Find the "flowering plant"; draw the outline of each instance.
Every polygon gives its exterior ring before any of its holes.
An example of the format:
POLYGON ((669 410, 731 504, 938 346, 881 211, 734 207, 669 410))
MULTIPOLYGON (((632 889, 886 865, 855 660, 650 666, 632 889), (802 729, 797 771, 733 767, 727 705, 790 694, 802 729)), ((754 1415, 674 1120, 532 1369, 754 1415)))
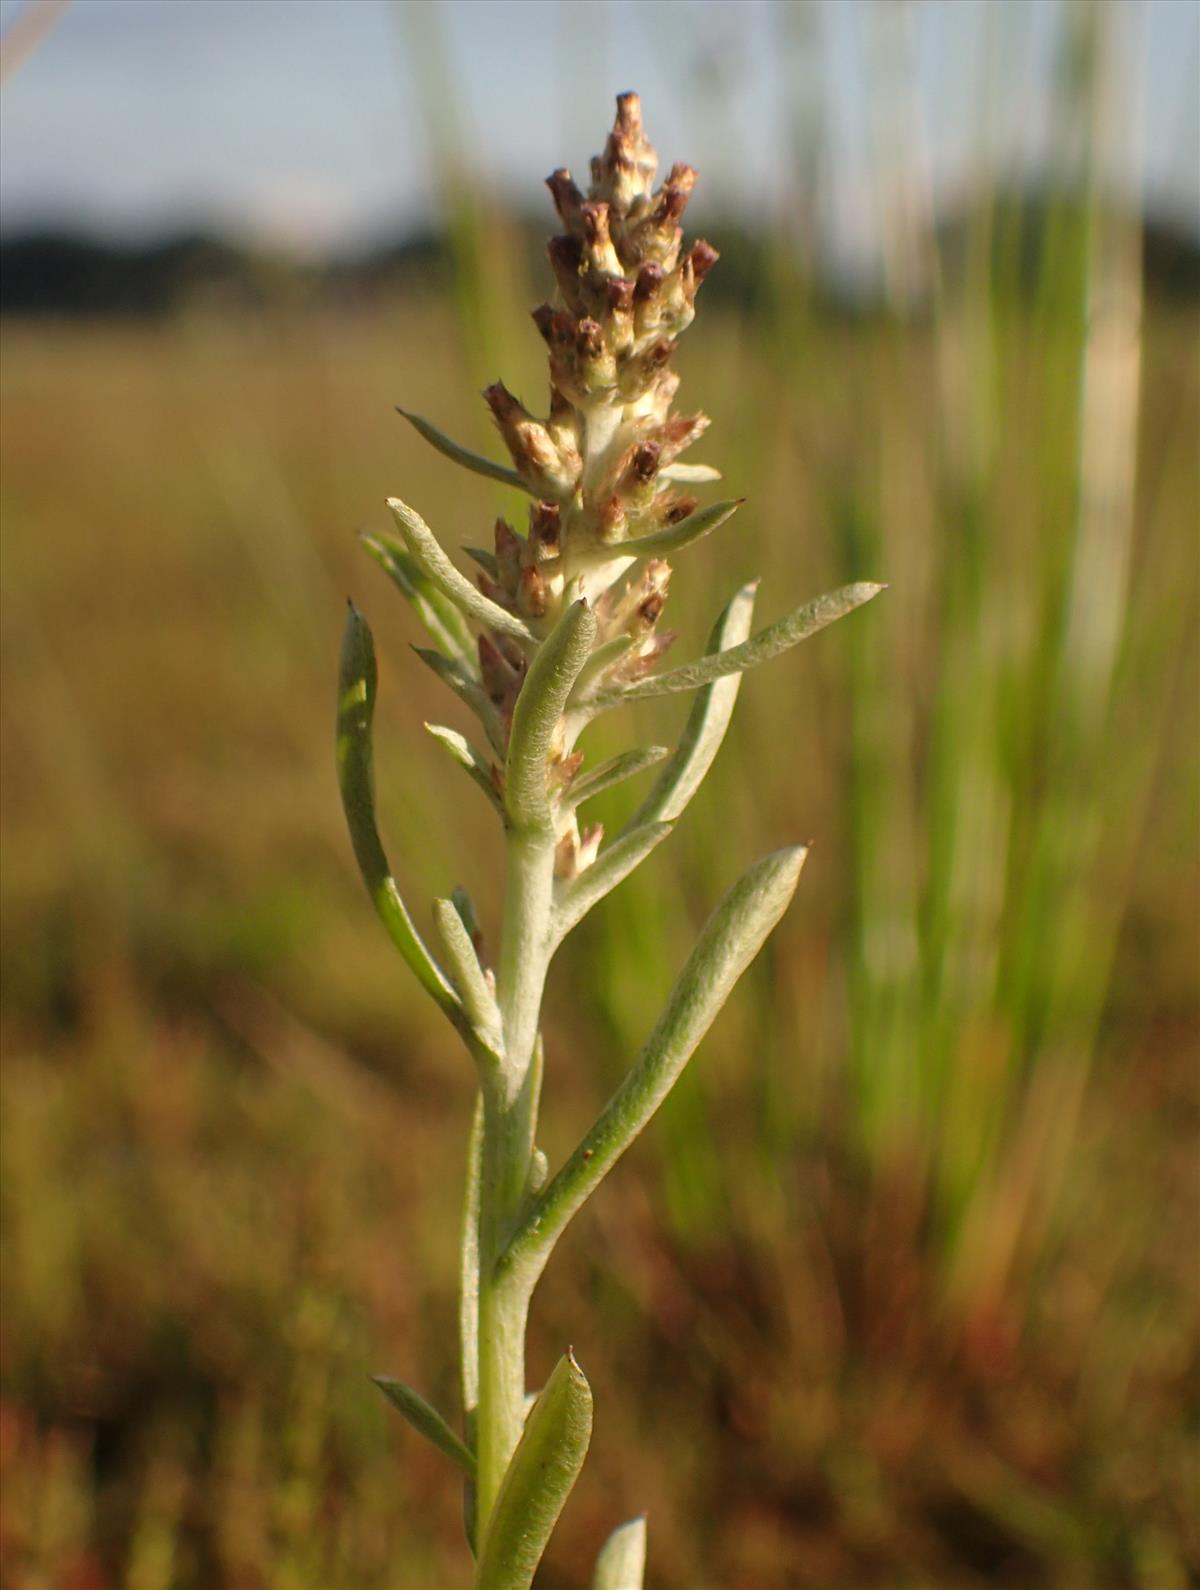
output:
MULTIPOLYGON (((549 963, 568 932, 666 838, 707 773, 728 726, 743 672, 789 648, 876 595, 879 585, 855 584, 814 600, 752 636, 753 584, 737 591, 716 622, 704 657, 667 670, 659 665, 672 638, 660 629, 673 555, 728 521, 739 501, 702 506, 688 488, 719 479, 716 470, 680 458, 709 425, 705 415, 672 412, 679 381, 670 364, 676 338, 693 321, 697 291, 719 256, 702 240, 683 252, 680 221, 697 173, 678 163, 655 191, 656 155, 644 134, 637 95, 625 94, 585 197, 565 169, 547 181, 564 230, 548 247, 560 299, 532 316, 550 351, 550 414, 539 420, 499 383, 484 393, 512 462, 504 466, 463 449, 418 415, 405 416, 428 441, 458 464, 530 495, 527 531, 497 519, 492 550, 470 549, 480 569, 474 584, 454 565, 418 512, 397 498, 388 501, 396 532, 366 538, 367 546, 411 604, 435 643, 420 655, 478 719, 481 745, 447 726, 426 726, 492 803, 503 831, 507 859, 501 942, 490 962, 464 890, 433 904, 441 958, 424 943, 400 894, 377 832, 370 762, 376 669, 370 629, 352 606, 344 635, 339 682, 338 761, 341 792, 357 860, 380 917, 404 959, 460 1035, 476 1066, 478 1085, 461 1247, 460 1343, 463 1435, 408 1386, 388 1378, 378 1382, 399 1410, 465 1472, 467 1536, 475 1556, 475 1590, 527 1588, 588 1448, 593 1406, 587 1380, 568 1349, 538 1395, 529 1395, 525 1370, 525 1330, 533 1290, 565 1226, 655 1112, 792 897, 807 852, 793 846, 758 861, 732 888, 710 917, 645 1046, 577 1148, 553 1174, 536 1142, 543 1064, 539 1019, 549 963), (596 717, 635 699, 689 692, 696 697, 677 747, 634 749, 587 769, 579 739, 596 717), (659 774, 636 813, 611 842, 578 814, 598 793, 659 763, 659 774)), ((644 1575, 645 1527, 641 1519, 615 1530, 595 1567, 594 1590, 639 1590, 644 1575)))

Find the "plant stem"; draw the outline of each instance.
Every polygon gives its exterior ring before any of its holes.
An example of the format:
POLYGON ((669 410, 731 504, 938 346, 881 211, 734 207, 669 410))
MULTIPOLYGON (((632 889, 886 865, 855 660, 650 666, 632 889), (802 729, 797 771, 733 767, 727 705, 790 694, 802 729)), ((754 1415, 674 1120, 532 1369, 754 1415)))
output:
POLYGON ((523 1429, 525 1394, 525 1336, 530 1292, 524 1285, 514 1286, 511 1279, 494 1283, 481 1279, 479 1325, 479 1400, 476 1419, 476 1456, 477 1462, 476 1521, 477 1541, 482 1544, 500 1486, 523 1429))
POLYGON ((497 993, 504 1038, 505 1062, 497 1086, 485 1095, 482 1180, 478 1253, 479 1370, 476 1430, 478 1472, 476 1533, 481 1544, 503 1477, 523 1430, 525 1405, 525 1333, 531 1289, 525 1277, 511 1273, 497 1277, 497 1265, 525 1199, 537 1121, 541 1077, 537 1051, 539 1017, 550 952, 549 928, 554 864, 553 829, 508 833, 504 916, 497 993))
MULTIPOLYGON (((554 859, 554 839, 552 827, 542 831, 508 833, 507 869, 501 951, 497 985, 497 999, 501 1013, 505 1051, 505 1104, 515 1103, 533 1060, 544 984, 547 970, 554 859)), ((538 772, 545 779, 544 765, 538 772)))

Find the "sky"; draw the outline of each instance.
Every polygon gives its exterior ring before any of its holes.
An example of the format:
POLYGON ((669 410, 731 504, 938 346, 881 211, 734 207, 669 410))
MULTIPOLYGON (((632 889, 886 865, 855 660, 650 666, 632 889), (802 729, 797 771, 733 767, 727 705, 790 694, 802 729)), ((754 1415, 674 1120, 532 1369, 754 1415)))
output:
MULTIPOLYGON (((491 190, 537 204, 540 180, 558 163, 581 169, 603 141, 615 91, 637 87, 664 163, 684 157, 700 169, 709 204, 786 213, 802 171, 812 168, 820 225, 834 251, 868 253, 878 245, 880 172, 922 184, 936 206, 966 189, 986 147, 1001 171, 1044 173, 1057 157, 1052 108, 1063 4, 1056 0, 672 0, 74 0, 6 83, 0 103, 0 224, 7 233, 59 223, 132 238, 192 226, 313 252, 349 250, 437 219, 440 170, 450 147, 491 190)), ((1200 230, 1200 0, 1102 0, 1114 31, 1113 176, 1200 230)), ((47 0, 0 0, 0 27, 7 29, 25 5, 47 0)))

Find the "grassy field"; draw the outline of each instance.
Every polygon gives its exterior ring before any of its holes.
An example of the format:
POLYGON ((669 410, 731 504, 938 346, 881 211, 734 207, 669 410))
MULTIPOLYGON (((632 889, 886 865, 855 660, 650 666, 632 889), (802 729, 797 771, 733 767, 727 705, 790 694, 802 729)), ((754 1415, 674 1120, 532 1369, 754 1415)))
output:
MULTIPOLYGON (((816 840, 796 904, 657 1124, 563 1246, 534 1308, 532 1374, 572 1341, 598 1395, 593 1451, 539 1585, 575 1590, 608 1528, 649 1509, 652 1584, 665 1590, 1004 1585, 1168 1590, 1200 1583, 1196 1098, 1196 315, 1155 309, 1130 330, 1083 314, 1104 241, 1065 221, 1035 296, 969 277, 924 326, 709 315, 683 345, 684 395, 715 420, 704 454, 751 503, 678 570, 668 612, 688 656, 735 585, 760 573, 765 619, 850 576, 888 580, 884 599, 748 681, 713 778, 665 849, 588 923, 559 967, 548 1013, 547 1151, 561 1155, 635 1050, 709 905, 753 855, 796 838, 816 840)), ((456 1484, 368 1385, 370 1371, 398 1373, 452 1404, 456 1205, 473 1083, 370 916, 342 832, 331 757, 334 664, 346 592, 369 614, 382 652, 377 751, 383 820, 410 901, 466 882, 494 924, 499 878, 489 810, 419 728, 454 713, 407 649, 416 628, 353 539, 399 491, 452 543, 481 541, 506 496, 425 452, 391 407, 410 403, 478 446, 486 434, 456 316, 436 300, 348 315, 183 316, 159 325, 4 328, 3 1216, 0 1576, 16 1588, 436 1590, 463 1582, 456 1484)), ((532 402, 540 389, 533 329, 504 373, 532 402)), ((663 740, 678 718, 668 706, 605 733, 663 740)))

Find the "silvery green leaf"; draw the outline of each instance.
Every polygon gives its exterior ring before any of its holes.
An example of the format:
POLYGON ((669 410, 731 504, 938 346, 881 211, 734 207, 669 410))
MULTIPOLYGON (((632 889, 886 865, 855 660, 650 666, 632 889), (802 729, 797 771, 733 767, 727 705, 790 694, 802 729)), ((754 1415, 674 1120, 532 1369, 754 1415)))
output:
POLYGON ((553 824, 547 778, 552 739, 574 682, 587 659, 596 634, 597 618, 585 601, 576 601, 567 608, 534 657, 517 696, 510 733, 505 778, 505 805, 514 828, 520 831, 548 831, 553 824))
POLYGON ((469 1438, 478 1402, 479 1224, 485 1106, 483 1096, 480 1091, 477 1095, 468 1144, 466 1182, 460 1240, 459 1328, 461 1393, 469 1438))
POLYGON ((499 577, 499 566, 497 557, 493 552, 483 548, 468 545, 464 545, 463 550, 469 556, 491 577, 495 579, 499 577))
POLYGON ((593 1576, 591 1590, 643 1590, 647 1546, 645 1517, 641 1516, 621 1525, 610 1534, 598 1556, 593 1576))
POLYGON ((665 465, 659 472, 660 479, 682 484, 699 484, 716 482, 722 478, 720 471, 711 466, 678 462, 665 465))
POLYGON ((474 1478, 476 1469, 475 1456, 452 1431, 440 1413, 406 1383, 389 1377, 374 1376, 373 1381, 388 1399, 403 1415, 413 1427, 460 1467, 469 1478, 474 1478))
POLYGON ((630 539, 619 544, 620 554, 640 558, 662 556, 681 549, 704 537, 729 519, 743 503, 745 498, 721 502, 697 510, 677 524, 644 536, 630 539))
MULTIPOLYGON (((681 815, 711 766, 728 728, 741 684, 741 675, 734 673, 703 686, 693 705, 679 743, 642 805, 626 825, 626 832, 646 822, 675 820, 681 815)), ((753 582, 741 587, 720 615, 709 638, 706 655, 720 653, 743 642, 749 634, 758 582, 753 582)))
POLYGON ((688 664, 623 685, 610 687, 594 694, 586 705, 596 712, 630 701, 696 689, 724 676, 749 669, 774 658, 864 604, 885 589, 884 585, 860 582, 816 598, 743 643, 714 655, 706 656, 688 664))
POLYGON ((434 901, 434 915, 447 955, 450 974, 467 1016, 479 1039, 493 1059, 498 1060, 503 1056, 502 1018, 493 993, 486 980, 473 943, 453 902, 447 898, 434 901))
POLYGON ((753 865, 725 896, 707 922, 655 1028, 632 1068, 573 1153, 534 1201, 502 1257, 498 1274, 519 1271, 525 1284, 532 1285, 570 1219, 650 1120, 713 1022, 739 977, 756 955, 793 896, 806 855, 803 846, 775 852, 753 865))
POLYGON ((613 666, 629 653, 634 643, 633 636, 623 633, 611 639, 596 648, 580 671, 571 693, 570 702, 571 708, 585 700, 595 683, 613 666))
POLYGON ((462 735, 451 728, 426 722, 424 727, 448 752, 482 790, 494 808, 503 816, 503 805, 493 780, 492 766, 482 754, 462 735))
POLYGON ((482 476, 528 491, 528 487, 511 468, 488 459, 465 448, 451 439, 422 417, 397 406, 397 412, 408 421, 421 436, 445 456, 465 468, 482 476))
POLYGON ((631 750, 614 756, 573 781, 562 797, 564 806, 574 809, 608 789, 656 764, 668 755, 667 747, 653 746, 643 749, 631 750))
POLYGON ((662 822, 643 825, 624 834, 603 850, 593 863, 568 883, 557 885, 551 932, 551 942, 559 942, 578 924, 591 908, 620 884, 671 831, 673 824, 662 822))
POLYGON ((525 1190, 526 1195, 531 1198, 538 1193, 548 1180, 549 1170, 549 1164, 548 1159, 544 1151, 535 1147, 531 1155, 525 1190))
POLYGON ((460 663, 428 648, 414 647, 414 653, 451 688, 479 719, 493 748, 501 759, 505 756, 505 734, 498 712, 487 696, 479 681, 460 663))
POLYGON ((375 818, 372 749, 372 724, 377 684, 377 669, 371 632, 363 616, 351 605, 348 613, 340 657, 337 726, 337 764, 340 791, 355 854, 367 889, 388 933, 417 978, 458 1026, 463 1015, 458 997, 420 938, 399 892, 380 841, 375 818))
MULTIPOLYGON (((467 1446, 473 1453, 476 1448, 476 1413, 478 1401, 479 1229, 485 1107, 481 1090, 476 1098, 468 1144, 465 1191, 460 1236, 458 1324, 460 1386, 467 1446)), ((477 1498, 475 1477, 465 1475, 463 1489, 464 1530, 473 1557, 477 1552, 476 1529, 477 1498)), ((455 890, 455 903, 467 931, 471 932, 472 909, 465 918, 458 897, 466 898, 464 891, 455 890)))
POLYGON ((585 1459, 592 1427, 591 1388, 570 1351, 559 1362, 529 1414, 522 1435, 504 1477, 481 1546, 473 1590, 528 1590, 552 1531, 585 1459))
POLYGON ((466 614, 488 628, 535 645, 536 638, 523 620, 487 597, 456 567, 419 514, 398 498, 388 498, 387 505, 400 529, 407 550, 430 582, 466 614))
POLYGON ((468 934, 474 943, 479 943, 481 936, 481 928, 476 910, 468 892, 460 885, 453 889, 451 899, 468 934))
POLYGON ((367 551, 384 570, 412 605, 418 617, 436 643, 446 654, 459 660, 470 660, 474 654, 474 641, 461 612, 426 578, 410 555, 400 546, 365 532, 360 538, 367 551))

